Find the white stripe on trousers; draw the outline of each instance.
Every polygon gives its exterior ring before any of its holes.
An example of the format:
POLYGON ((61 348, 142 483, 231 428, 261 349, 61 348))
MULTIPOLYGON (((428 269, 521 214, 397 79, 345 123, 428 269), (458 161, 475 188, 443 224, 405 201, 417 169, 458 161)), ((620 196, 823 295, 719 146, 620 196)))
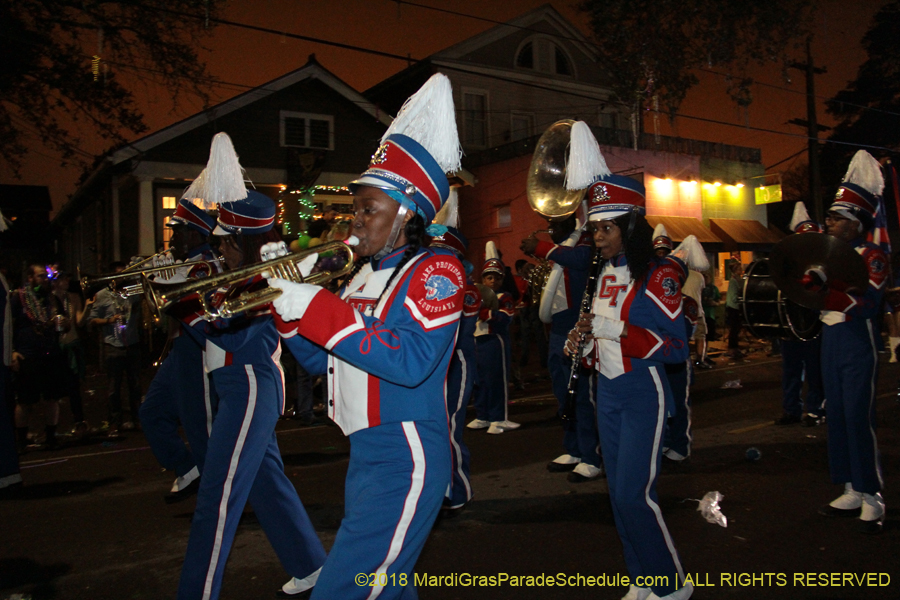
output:
POLYGON ((683 568, 680 562, 672 540, 664 521, 659 506, 650 497, 650 487, 656 476, 656 458, 661 440, 663 431, 666 421, 665 394, 659 374, 658 367, 651 367, 650 371, 658 394, 658 404, 657 421, 653 449, 650 459, 649 479, 645 488, 645 501, 654 513, 659 527, 663 534, 667 546, 677 570, 681 582, 685 580, 683 568))
MULTIPOLYGON (((202 370, 204 394, 204 398, 206 421, 207 439, 211 434, 213 418, 213 413, 211 405, 210 386, 210 376, 203 368, 202 370)), ((202 356, 203 364, 206 365, 206 353, 203 349, 202 356)))
MULTIPOLYGON (((410 524, 415 515, 417 504, 423 490, 426 465, 424 450, 413 422, 401 422, 410 449, 413 462, 413 471, 410 479, 411 483, 398 524, 393 535, 386 558, 376 571, 375 582, 388 581, 387 577, 383 579, 379 576, 387 571, 400 554, 410 524)), ((374 585, 367 600, 374 600, 382 593, 384 586, 374 585)))
POLYGON ((460 410, 464 411, 466 407, 463 404, 465 393, 465 386, 467 374, 467 364, 462 350, 457 348, 456 352, 462 367, 459 393, 454 414, 450 420, 451 434, 450 439, 456 459, 457 469, 457 473, 464 483, 466 490, 466 495, 467 499, 472 497, 471 485, 462 468, 462 461, 461 448, 455 438, 455 434, 457 427, 457 422, 455 416, 460 410))
POLYGON ((233 480, 243 447, 245 443, 248 430, 253 418, 257 397, 257 384, 255 374, 252 365, 244 365, 248 378, 248 402, 241 428, 232 454, 219 508, 218 519, 210 562, 206 577, 202 599, 207 600, 211 597, 211 589, 221 550, 222 542, 227 515, 227 507, 231 492, 233 480))
POLYGON ((872 320, 870 319, 866 322, 873 354, 873 361, 872 378, 870 382, 870 399, 867 417, 869 421, 869 429, 873 444, 873 455, 875 462, 875 469, 879 487, 883 489, 884 485, 882 474, 880 466, 876 434, 873 427, 871 416, 875 400, 877 364, 878 366, 878 358, 873 329, 872 320))
POLYGON ((504 406, 504 421, 508 421, 508 378, 506 360, 506 353, 503 338, 500 334, 495 334, 500 342, 501 348, 501 354, 503 367, 502 371, 503 375, 503 384, 504 406))

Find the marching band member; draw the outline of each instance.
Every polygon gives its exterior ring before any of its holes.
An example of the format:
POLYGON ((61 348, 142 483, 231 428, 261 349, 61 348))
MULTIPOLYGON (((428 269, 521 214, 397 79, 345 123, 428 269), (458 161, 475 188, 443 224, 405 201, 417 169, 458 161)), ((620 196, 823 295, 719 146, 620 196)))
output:
MULTIPOLYGON (((568 353, 575 353, 581 336, 585 336, 587 352, 598 369, 597 398, 598 427, 615 523, 622 542, 627 568, 633 580, 639 582, 646 576, 663 576, 668 583, 651 588, 633 586, 625 597, 629 600, 655 599, 686 600, 694 590, 690 582, 678 588, 686 576, 658 505, 656 486, 662 455, 662 439, 667 415, 674 412, 672 394, 664 373, 664 365, 685 362, 688 354, 679 281, 686 275, 681 263, 670 259, 653 257, 652 230, 644 217, 644 190, 641 184, 627 176, 611 175, 591 178, 591 173, 569 172, 569 185, 576 189, 588 181, 589 220, 596 247, 604 261, 590 314, 583 315, 569 336, 568 353)), ((576 146, 574 133, 571 152, 600 152, 592 135, 581 148, 576 146)))
MULTIPOLYGON (((825 396, 823 385, 821 367, 821 336, 816 335, 812 340, 804 340, 785 338, 781 343, 782 368, 783 415, 774 422, 778 425, 788 425, 799 423, 809 427, 825 422, 825 396), (808 388, 804 402, 802 399, 803 385, 805 380, 808 388)), ((811 219, 803 202, 797 202, 788 228, 795 233, 821 233, 821 227, 811 219)))
POLYGON ((825 308, 822 312, 822 371, 827 397, 828 454, 832 482, 845 485, 844 493, 819 511, 828 516, 858 516, 861 520, 861 532, 870 534, 881 533, 885 512, 885 505, 880 492, 883 482, 875 430, 875 397, 878 363, 875 337, 878 333, 873 320, 880 317, 882 300, 889 272, 887 258, 878 246, 865 240, 865 235, 873 229, 875 210, 884 186, 880 166, 868 152, 861 150, 855 154, 826 218, 826 233, 849 244, 864 258, 868 273, 868 286, 863 294, 850 293, 831 287, 820 269, 809 269, 802 279, 806 288, 825 292, 825 308))
MULTIPOLYGON (((578 319, 579 306, 586 287, 594 251, 590 234, 585 228, 576 228, 576 217, 573 215, 566 220, 552 224, 551 235, 552 243, 538 240, 533 236, 523 240, 520 247, 523 252, 541 259, 553 261, 555 276, 552 271, 543 294, 542 305, 551 303, 548 363, 553 391, 559 403, 559 414, 563 415, 567 400, 571 361, 564 353, 565 340, 578 319)), ((594 392, 596 380, 593 370, 583 369, 583 374, 572 384, 576 386, 576 418, 562 419, 564 452, 547 465, 549 472, 571 472, 567 477, 571 483, 579 483, 602 477, 604 473, 599 450, 594 392)), ((542 316, 548 311, 541 310, 542 316)))
MULTIPOLYGON (((171 490, 164 498, 167 503, 179 502, 196 493, 205 458, 207 442, 212 425, 214 400, 210 396, 209 381, 203 367, 203 347, 189 335, 182 335, 182 328, 188 325, 169 319, 169 338, 170 350, 152 381, 140 409, 140 418, 146 438, 158 462, 165 468, 175 472, 176 478, 171 490), (179 422, 183 427, 191 449, 186 447, 178 432, 179 422)), ((209 246, 208 237, 216 226, 216 219, 186 198, 181 198, 174 214, 165 225, 173 229, 169 248, 172 256, 177 262, 205 260, 212 266, 213 272, 208 272, 207 267, 200 265, 175 269, 175 275, 168 279, 157 278, 157 282, 172 284, 182 282, 187 279, 217 274, 219 265, 217 257, 209 246)))
MULTIPOLYGON (((471 397, 476 376, 476 351, 474 334, 481 305, 481 294, 467 273, 462 312, 456 343, 447 378, 447 406, 450 428, 452 452, 452 481, 444 502, 443 515, 452 516, 465 506, 473 497, 472 485, 470 477, 470 453, 463 439, 466 411, 471 397)), ((447 231, 434 236, 429 247, 449 249, 468 269, 472 266, 463 258, 468 245, 466 238, 454 226, 448 226, 447 231)), ((451 190, 451 197, 456 193, 451 190)))
POLYGON ((493 242, 489 240, 486 244, 486 258, 482 271, 482 284, 495 294, 498 305, 495 309, 486 303, 483 297, 475 332, 477 367, 477 379, 474 393, 475 397, 476 418, 466 426, 471 429, 487 429, 488 434, 498 434, 518 428, 520 424, 508 420, 508 398, 511 357, 509 326, 515 311, 515 302, 511 295, 501 290, 505 273, 505 267, 493 242))
MULTIPOLYGON (((225 565, 243 509, 248 500, 285 570, 294 576, 300 592, 313 586, 326 554, 294 487, 285 474, 274 430, 284 406, 284 380, 279 361, 281 345, 268 308, 252 311, 230 319, 204 320, 202 312, 189 313, 177 306, 191 336, 205 347, 204 366, 218 401, 210 433, 178 595, 179 600, 218 599, 225 565)), ((261 193, 244 190, 236 155, 232 159, 238 170, 233 191, 222 197, 197 196, 219 202, 218 225, 213 233, 222 237, 220 249, 229 270, 260 261, 260 249, 265 243, 281 241, 274 228, 275 203, 261 193)), ((235 154, 229 138, 222 132, 213 141, 212 153, 235 154)), ((221 171, 207 166, 207 172, 215 174, 221 171)), ((225 294, 217 294, 213 301, 222 300, 225 294)))
POLYGON ((457 258, 424 247, 426 228, 450 193, 446 173, 460 169, 460 151, 449 79, 437 73, 405 104, 384 137, 367 170, 351 184, 355 210, 352 232, 357 239, 356 253, 365 260, 336 297, 318 286, 270 280, 270 284, 285 291, 273 304, 280 333, 296 358, 310 373, 328 373, 328 414, 350 438, 351 451, 346 483, 345 516, 312 595, 312 599, 416 598, 412 570, 440 509, 450 478, 451 461, 445 385, 463 304, 466 283, 464 270, 457 258), (362 585, 356 575, 366 576, 362 585))
MULTIPOLYGON (((701 272, 709 270, 710 266, 704 250, 695 236, 689 234, 669 256, 672 261, 680 261, 681 267, 687 275, 681 282, 682 286, 683 313, 687 339, 694 337, 697 341, 698 364, 702 363, 705 357, 706 335, 706 324, 701 302, 701 294, 704 282, 701 272)), ((676 465, 690 456, 692 444, 692 402, 690 388, 694 381, 694 373, 688 352, 688 359, 682 364, 665 364, 666 372, 673 395, 675 411, 668 421, 663 442, 663 457, 676 465)))

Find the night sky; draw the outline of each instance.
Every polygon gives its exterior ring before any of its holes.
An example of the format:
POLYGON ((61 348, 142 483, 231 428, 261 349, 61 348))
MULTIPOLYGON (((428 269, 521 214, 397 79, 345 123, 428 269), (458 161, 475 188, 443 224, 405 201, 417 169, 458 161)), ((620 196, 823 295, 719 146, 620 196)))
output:
MULTIPOLYGON (((232 1, 221 15, 225 19, 417 58, 425 57, 494 26, 489 20, 506 21, 544 4, 542 0, 457 1, 415 0, 422 4, 477 17, 473 18, 384 0, 275 0, 259 2, 232 1)), ((777 87, 753 86, 754 101, 748 110, 738 109, 728 96, 720 76, 700 72, 701 85, 690 92, 680 111, 684 114, 671 128, 666 117, 660 117, 661 134, 763 148, 763 163, 769 167, 805 147, 805 129, 787 123, 791 118, 806 118, 805 85, 801 72, 791 71, 792 83, 785 82, 780 67, 766 67, 753 73, 759 82, 777 87), (686 117, 696 116, 737 125, 726 126, 700 122, 686 117), (750 130, 743 125, 779 131, 796 137, 750 130)), ((303 66, 312 52, 323 66, 361 92, 407 66, 406 62, 220 24, 206 41, 209 51, 201 52, 213 74, 225 83, 210 90, 216 103, 303 66)), ((816 95, 827 98, 843 88, 866 58, 860 42, 881 2, 822 0, 823 9, 816 18, 813 52, 816 65, 825 65, 829 72, 816 78, 816 95)), ((50 186, 54 206, 58 209, 72 192, 80 169, 60 169, 51 151, 34 142, 34 153, 26 159, 22 180, 17 180, 4 170, 0 170, 0 182, 50 186)), ((171 91, 143 82, 134 88, 151 132, 191 115, 202 108, 198 102, 183 97, 173 110, 171 91)), ((552 1, 554 7, 586 34, 590 33, 572 2, 552 1)), ((84 151, 100 153, 104 146, 84 131, 84 151)), ((819 123, 831 125, 821 98, 818 103, 819 123)), ((646 131, 653 132, 653 118, 647 120, 646 131)), ((793 162, 788 160, 777 168, 785 171, 793 162)), ((85 68, 90 71, 90 59, 86 56, 85 68)), ((806 161, 805 153, 795 160, 806 161)))

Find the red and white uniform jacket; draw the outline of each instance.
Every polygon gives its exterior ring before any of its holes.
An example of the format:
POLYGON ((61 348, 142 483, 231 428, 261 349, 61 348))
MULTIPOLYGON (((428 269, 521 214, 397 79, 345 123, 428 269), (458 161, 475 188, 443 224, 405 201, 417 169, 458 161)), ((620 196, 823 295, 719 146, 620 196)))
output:
POLYGON ((303 318, 285 323, 275 314, 277 327, 287 346, 309 373, 327 373, 330 397, 328 413, 346 435, 384 423, 423 420, 447 423, 445 382, 463 307, 466 278, 464 269, 456 257, 423 248, 397 273, 386 292, 385 287, 406 249, 401 248, 374 265, 366 265, 336 296, 323 289, 314 296, 303 318))
POLYGON ((882 299, 886 288, 889 275, 889 271, 887 258, 881 248, 874 244, 860 240, 855 245, 855 249, 863 258, 867 267, 868 285, 863 295, 853 295, 830 287, 826 297, 825 308, 821 314, 820 320, 826 325, 832 326, 841 323, 857 320, 863 323, 867 319, 872 319, 880 316, 882 299))
POLYGON ((480 310, 474 336, 479 337, 491 334, 496 334, 504 336, 508 339, 509 335, 509 326, 513 316, 515 315, 515 301, 509 293, 501 292, 496 295, 499 303, 499 309, 493 310, 483 306, 480 310))
POLYGON ((682 306, 681 281, 687 276, 683 263, 673 258, 654 259, 643 281, 634 281, 624 255, 619 255, 607 262, 599 277, 591 313, 609 318, 626 321, 628 325, 627 337, 616 340, 595 339, 589 351, 590 361, 601 374, 611 379, 634 370, 670 363, 680 363, 686 360, 689 352, 682 306))

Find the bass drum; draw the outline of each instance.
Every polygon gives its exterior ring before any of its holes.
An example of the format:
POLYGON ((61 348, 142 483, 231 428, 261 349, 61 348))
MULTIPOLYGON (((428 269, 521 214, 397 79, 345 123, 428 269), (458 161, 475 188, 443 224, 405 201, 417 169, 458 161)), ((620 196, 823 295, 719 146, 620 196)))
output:
POLYGON ((818 336, 822 326, 819 311, 806 308, 787 299, 777 287, 771 277, 768 259, 761 259, 751 263, 745 275, 741 296, 738 300, 740 310, 744 323, 755 336, 765 338, 776 336, 784 339, 811 340, 818 336))

